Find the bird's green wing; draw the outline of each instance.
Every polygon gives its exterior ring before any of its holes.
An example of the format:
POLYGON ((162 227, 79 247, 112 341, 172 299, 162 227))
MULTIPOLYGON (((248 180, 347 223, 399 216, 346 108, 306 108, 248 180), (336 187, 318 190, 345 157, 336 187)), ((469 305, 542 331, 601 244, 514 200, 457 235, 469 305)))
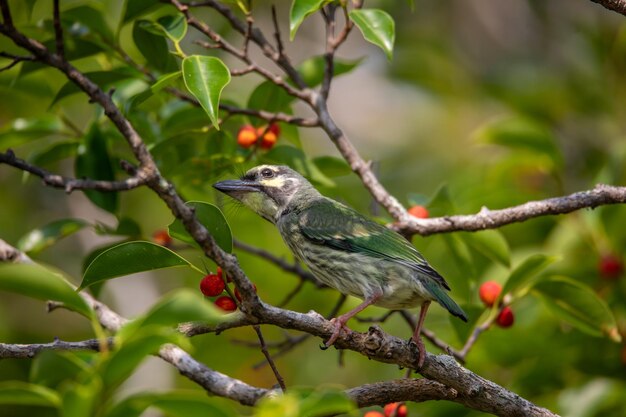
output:
POLYGON ((432 268, 410 242, 397 233, 385 227, 366 218, 354 210, 334 201, 327 199, 314 204, 300 213, 299 222, 300 230, 306 238, 318 244, 345 251, 362 254, 399 263, 417 271, 423 275, 431 278, 446 289, 450 289, 444 278, 432 268))

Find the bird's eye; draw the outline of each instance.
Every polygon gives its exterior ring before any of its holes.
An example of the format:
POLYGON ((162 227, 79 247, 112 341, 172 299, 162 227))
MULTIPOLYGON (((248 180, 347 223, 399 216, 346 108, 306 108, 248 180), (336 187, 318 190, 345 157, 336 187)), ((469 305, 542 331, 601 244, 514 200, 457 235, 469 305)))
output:
POLYGON ((274 172, 270 169, 268 168, 266 168, 261 171, 261 176, 265 178, 271 178, 274 176, 274 172))

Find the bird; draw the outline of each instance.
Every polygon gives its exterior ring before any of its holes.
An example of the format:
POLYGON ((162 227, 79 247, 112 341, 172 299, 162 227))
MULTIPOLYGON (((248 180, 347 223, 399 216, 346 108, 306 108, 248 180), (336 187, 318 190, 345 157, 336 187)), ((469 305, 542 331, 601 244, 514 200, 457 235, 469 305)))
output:
POLYGON ((426 351, 420 334, 429 305, 434 300, 453 315, 467 322, 467 316, 460 306, 448 295, 450 288, 446 281, 408 240, 396 232, 367 218, 354 209, 323 195, 303 176, 288 166, 260 165, 249 170, 239 179, 223 180, 212 185, 215 189, 239 201, 263 218, 276 226, 282 238, 293 254, 307 266, 315 277, 328 286, 344 294, 356 297, 364 301, 353 309, 331 320, 333 324, 333 332, 322 348, 327 348, 334 344, 343 330, 350 331, 346 324, 354 316, 370 305, 374 305, 394 310, 421 307, 416 327, 410 340, 419 348, 417 367, 422 368, 426 351))

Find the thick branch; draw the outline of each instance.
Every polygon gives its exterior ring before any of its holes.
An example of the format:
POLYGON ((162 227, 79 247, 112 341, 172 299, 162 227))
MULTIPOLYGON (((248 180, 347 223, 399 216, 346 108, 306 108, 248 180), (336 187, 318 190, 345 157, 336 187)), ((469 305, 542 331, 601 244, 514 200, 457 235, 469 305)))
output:
POLYGON ((479 213, 472 215, 459 215, 416 220, 409 217, 408 221, 396 223, 391 226, 394 230, 406 235, 420 234, 424 236, 439 233, 444 233, 456 231, 475 231, 498 228, 512 223, 525 221, 537 217, 568 213, 585 208, 593 208, 603 205, 626 203, 626 187, 622 187, 599 184, 594 189, 575 193, 565 196, 536 201, 532 201, 513 207, 496 210, 490 210, 484 207, 479 213))
POLYGON ((607 9, 611 10, 626 16, 626 0, 590 0, 601 5, 607 9))

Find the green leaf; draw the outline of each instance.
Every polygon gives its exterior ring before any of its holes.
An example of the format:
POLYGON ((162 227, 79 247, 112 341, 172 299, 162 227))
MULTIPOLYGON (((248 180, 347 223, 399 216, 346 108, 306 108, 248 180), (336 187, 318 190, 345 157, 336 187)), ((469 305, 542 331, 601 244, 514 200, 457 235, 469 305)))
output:
POLYGON ((31 231, 19 240, 17 246, 21 251, 33 254, 37 253, 57 242, 57 241, 78 231, 90 225, 86 222, 78 219, 61 219, 48 224, 44 226, 31 231))
POLYGON ((81 296, 76 293, 73 288, 61 275, 50 270, 34 264, 4 264, 0 266, 0 290, 9 291, 42 300, 51 300, 63 302, 65 306, 90 318, 92 312, 81 296))
POLYGON ((99 375, 92 373, 85 379, 83 378, 80 382, 74 381, 69 382, 64 385, 63 389, 61 417, 81 417, 94 415, 93 411, 97 400, 101 393, 102 389, 102 382, 99 375))
POLYGON ((112 30, 108 25, 105 19, 102 7, 98 7, 93 4, 86 6, 80 6, 65 10, 61 13, 62 22, 71 29, 67 32, 80 34, 80 36, 98 35, 108 41, 112 42, 114 38, 112 30))
MULTIPOLYGON (((508 294, 515 298, 521 297, 529 290, 537 276, 537 275, 551 264, 557 260, 557 258, 541 254, 537 254, 529 257, 514 269, 505 283, 499 299, 508 294)), ((495 305, 500 304, 497 301, 495 305)))
POLYGON ((561 318, 584 332, 594 336, 607 336, 616 343, 621 342, 621 338, 615 319, 608 306, 591 288, 570 278, 561 276, 554 276, 538 282, 534 285, 533 289, 543 300, 551 311, 561 318))
POLYGON ((294 101, 294 97, 288 94, 281 88, 269 81, 264 81, 255 88, 248 99, 247 107, 251 109, 263 110, 271 112, 283 112, 291 115, 291 109, 290 105, 294 101))
MULTIPOLYGON (((476 269, 474 266, 474 261, 471 253, 467 245, 461 237, 456 234, 444 234, 442 236, 449 250, 449 254, 452 255, 455 264, 462 275, 471 279, 476 279, 476 269)), ((469 281, 465 280, 464 281, 469 285, 469 281)))
POLYGON ((468 317, 468 321, 464 322, 451 315, 448 315, 451 324, 455 332, 460 343, 465 345, 465 343, 472 333, 475 327, 478 323, 480 317, 485 311, 484 307, 471 304, 459 304, 468 317))
POLYGON ((351 174, 352 170, 346 161, 343 159, 331 156, 321 156, 319 157, 313 158, 313 162, 320 171, 322 171, 326 176, 331 177, 343 176, 351 174))
POLYGON ((550 127, 535 120, 523 117, 511 117, 499 119, 487 123, 476 131, 473 135, 474 139, 481 142, 500 145, 513 149, 530 151, 548 156, 555 166, 562 165, 562 156, 557 144, 557 140, 550 127))
POLYGON ((175 15, 170 15, 161 17, 155 22, 143 20, 140 23, 141 28, 156 35, 165 36, 175 43, 179 43, 185 36, 187 31, 187 22, 183 14, 177 14, 175 15))
POLYGON ((156 35, 143 27, 147 21, 139 20, 134 22, 132 30, 132 34, 133 40, 137 48, 149 64, 161 72, 169 72, 175 70, 177 65, 174 56, 170 54, 166 39, 160 35, 156 35))
MULTIPOLYGON (((93 123, 89 131, 84 139, 84 144, 79 147, 78 151, 78 155, 75 161, 75 172, 77 178, 85 178, 99 180, 113 181, 115 177, 107 146, 107 142, 106 138, 100 130, 97 123, 93 123)), ((99 207, 112 213, 116 213, 118 206, 118 192, 106 192, 94 190, 83 190, 86 196, 95 204, 99 207)))
MULTIPOLYGON (((140 74, 136 70, 125 67, 103 71, 96 71, 83 73, 85 76, 104 90, 108 90, 108 88, 121 81, 133 78, 140 78, 140 74)), ((80 88, 72 81, 68 81, 63 85, 54 98, 49 107, 51 108, 62 99, 76 93, 81 92, 80 88)))
POLYGON ((366 40, 382 49, 390 60, 392 56, 395 37, 395 23, 393 19, 389 14, 382 10, 376 9, 356 9, 349 12, 350 18, 360 30, 366 40))
POLYGON ((140 241, 128 242, 117 245, 105 251, 96 257, 87 268, 83 276, 83 280, 79 288, 81 290, 95 283, 121 276, 147 271, 171 267, 184 266, 192 266, 188 261, 169 249, 150 242, 140 241))
POLYGON ((313 13, 317 11, 325 4, 327 0, 293 0, 290 11, 290 39, 293 40, 298 29, 306 17, 313 13))
POLYGON ((66 133, 63 123, 59 117, 54 115, 46 115, 35 118, 19 118, 15 119, 8 125, 3 128, 0 132, 0 149, 5 149, 13 147, 35 140, 43 138, 47 136, 66 133))
POLYGON ((492 260, 498 262, 507 267, 510 267, 510 250, 506 240, 500 231, 494 230, 486 230, 472 233, 466 233, 461 235, 465 242, 478 251, 492 260))
POLYGON ((194 55, 185 58, 182 63, 183 78, 186 86, 189 91, 199 102, 208 115, 215 128, 219 131, 218 118, 219 102, 221 93, 223 89, 230 81, 230 72, 224 63, 219 59, 215 57, 194 55))
POLYGON ((117 226, 113 228, 101 223, 98 223, 95 228, 95 232, 102 235, 113 235, 122 236, 137 237, 141 236, 141 229, 138 223, 132 219, 127 217, 123 217, 119 219, 117 226))
POLYGON ((176 71, 176 72, 165 74, 158 78, 154 84, 150 86, 152 93, 156 94, 164 88, 170 85, 175 81, 182 76, 182 71, 176 71))
POLYGON ((295 389, 290 389, 288 393, 278 396, 266 397, 260 400, 255 411, 255 417, 272 417, 276 416, 287 417, 320 417, 339 414, 350 413, 357 409, 353 401, 343 392, 336 388, 327 388, 314 390, 308 389, 297 388, 295 389))
POLYGON ((40 166, 46 166, 58 161, 76 156, 80 144, 76 142, 63 142, 54 144, 50 147, 38 152, 34 152, 29 159, 32 161, 33 165, 40 166))
POLYGON ((160 5, 161 2, 158 0, 124 0, 125 10, 123 20, 124 23, 128 22, 138 17, 151 11, 155 8, 160 5))
MULTIPOLYGON (((228 253, 232 253, 232 235, 230 227, 223 214, 219 208, 212 204, 200 201, 192 201, 185 203, 189 206, 194 208, 196 217, 201 224, 206 228, 213 237, 220 248, 228 253)), ((193 245, 197 245, 194 239, 188 234, 181 221, 177 219, 168 226, 170 236, 193 245)))
POLYGON ((207 396, 205 393, 197 391, 170 391, 161 393, 140 393, 128 397, 116 404, 104 417, 139 417, 144 411, 150 407, 156 408, 164 412, 169 416, 178 417, 229 417, 237 414, 234 411, 229 405, 219 403, 207 396))
MULTIPOLYGON (((316 56, 305 61, 299 65, 297 70, 301 74, 302 78, 307 85, 311 87, 314 87, 322 83, 326 66, 326 62, 323 56, 316 56)), ((334 59, 333 72, 334 77, 351 72, 355 68, 364 60, 362 59, 350 60, 334 59)))
POLYGON ((64 352, 47 350, 38 353, 33 362, 31 367, 29 381, 50 387, 60 384, 62 381, 75 379, 78 375, 84 372, 88 372, 90 368, 85 361, 81 360, 74 352, 64 352))
POLYGON ((270 163, 287 165, 299 172, 309 180, 321 186, 334 187, 335 183, 322 172, 302 150, 291 146, 281 145, 283 146, 276 146, 263 156, 270 163))
POLYGON ((40 406, 60 408, 61 404, 61 400, 57 392, 41 385, 32 384, 19 381, 2 381, 0 384, 0 404, 10 404, 23 405, 40 406))

